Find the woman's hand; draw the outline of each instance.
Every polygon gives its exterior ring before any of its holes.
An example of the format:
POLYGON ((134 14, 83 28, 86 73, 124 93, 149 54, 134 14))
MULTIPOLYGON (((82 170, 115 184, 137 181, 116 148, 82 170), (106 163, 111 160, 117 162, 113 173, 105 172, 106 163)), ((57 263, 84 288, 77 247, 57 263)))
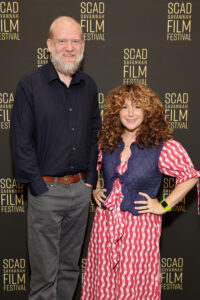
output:
POLYGON ((106 189, 96 188, 97 189, 93 190, 93 197, 98 206, 101 207, 101 203, 104 203, 106 198, 105 192, 107 191, 106 189))
POLYGON ((152 199, 149 195, 145 193, 139 192, 139 194, 147 199, 148 200, 135 201, 135 204, 141 204, 144 206, 136 206, 135 209, 139 211, 137 212, 141 214, 144 213, 150 213, 154 214, 161 215, 165 213, 166 213, 166 211, 162 206, 157 199, 152 199))

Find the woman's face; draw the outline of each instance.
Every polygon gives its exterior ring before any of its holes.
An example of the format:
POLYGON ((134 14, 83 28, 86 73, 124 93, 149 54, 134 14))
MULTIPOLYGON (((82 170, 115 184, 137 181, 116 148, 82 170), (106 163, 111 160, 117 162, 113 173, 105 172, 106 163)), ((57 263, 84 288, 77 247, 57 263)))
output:
POLYGON ((144 112, 140 105, 135 103, 130 100, 126 99, 125 102, 120 111, 120 118, 121 122, 125 129, 126 130, 130 132, 136 132, 136 131, 141 125, 144 119, 144 112))

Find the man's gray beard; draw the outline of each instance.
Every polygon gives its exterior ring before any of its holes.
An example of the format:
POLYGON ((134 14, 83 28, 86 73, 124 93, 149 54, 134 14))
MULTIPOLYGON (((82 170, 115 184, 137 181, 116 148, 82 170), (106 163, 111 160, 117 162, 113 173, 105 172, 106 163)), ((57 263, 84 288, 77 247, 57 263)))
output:
POLYGON ((54 52, 52 52, 51 55, 51 60, 54 65, 56 69, 56 70, 63 74, 68 76, 69 75, 73 75, 79 68, 81 62, 83 58, 83 52, 79 55, 77 56, 75 61, 72 63, 67 64, 67 63, 62 62, 62 54, 58 54, 54 52))

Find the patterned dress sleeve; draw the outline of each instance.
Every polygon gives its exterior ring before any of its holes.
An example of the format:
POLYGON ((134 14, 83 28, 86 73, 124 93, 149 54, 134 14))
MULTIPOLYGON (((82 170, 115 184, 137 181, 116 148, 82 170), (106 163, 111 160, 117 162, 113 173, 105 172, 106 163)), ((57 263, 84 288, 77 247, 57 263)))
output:
MULTIPOLYGON (((174 140, 170 140, 164 145, 159 158, 159 168, 160 170, 163 174, 171 176, 176 177, 176 184, 178 184, 183 182, 191 178, 196 177, 200 177, 200 172, 196 171, 190 158, 186 151, 180 143, 174 140)), ((199 180, 197 184, 198 198, 198 214, 200 214, 200 209, 199 205, 200 201, 199 196, 200 187, 199 182, 199 180)))
POLYGON ((191 178, 196 177, 200 177, 200 172, 196 171, 190 158, 186 151, 180 143, 174 140, 168 140, 170 141, 166 142, 161 152, 159 159, 159 168, 160 170, 163 174, 171 176, 176 177, 176 184, 181 183, 191 178))

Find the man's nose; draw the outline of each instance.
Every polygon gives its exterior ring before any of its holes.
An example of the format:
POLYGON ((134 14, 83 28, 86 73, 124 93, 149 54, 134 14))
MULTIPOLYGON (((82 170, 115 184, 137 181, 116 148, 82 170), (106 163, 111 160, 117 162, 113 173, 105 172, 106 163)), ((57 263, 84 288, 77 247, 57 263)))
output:
POLYGON ((64 50, 71 51, 73 50, 73 45, 71 41, 67 41, 64 48, 66 49, 64 50))

